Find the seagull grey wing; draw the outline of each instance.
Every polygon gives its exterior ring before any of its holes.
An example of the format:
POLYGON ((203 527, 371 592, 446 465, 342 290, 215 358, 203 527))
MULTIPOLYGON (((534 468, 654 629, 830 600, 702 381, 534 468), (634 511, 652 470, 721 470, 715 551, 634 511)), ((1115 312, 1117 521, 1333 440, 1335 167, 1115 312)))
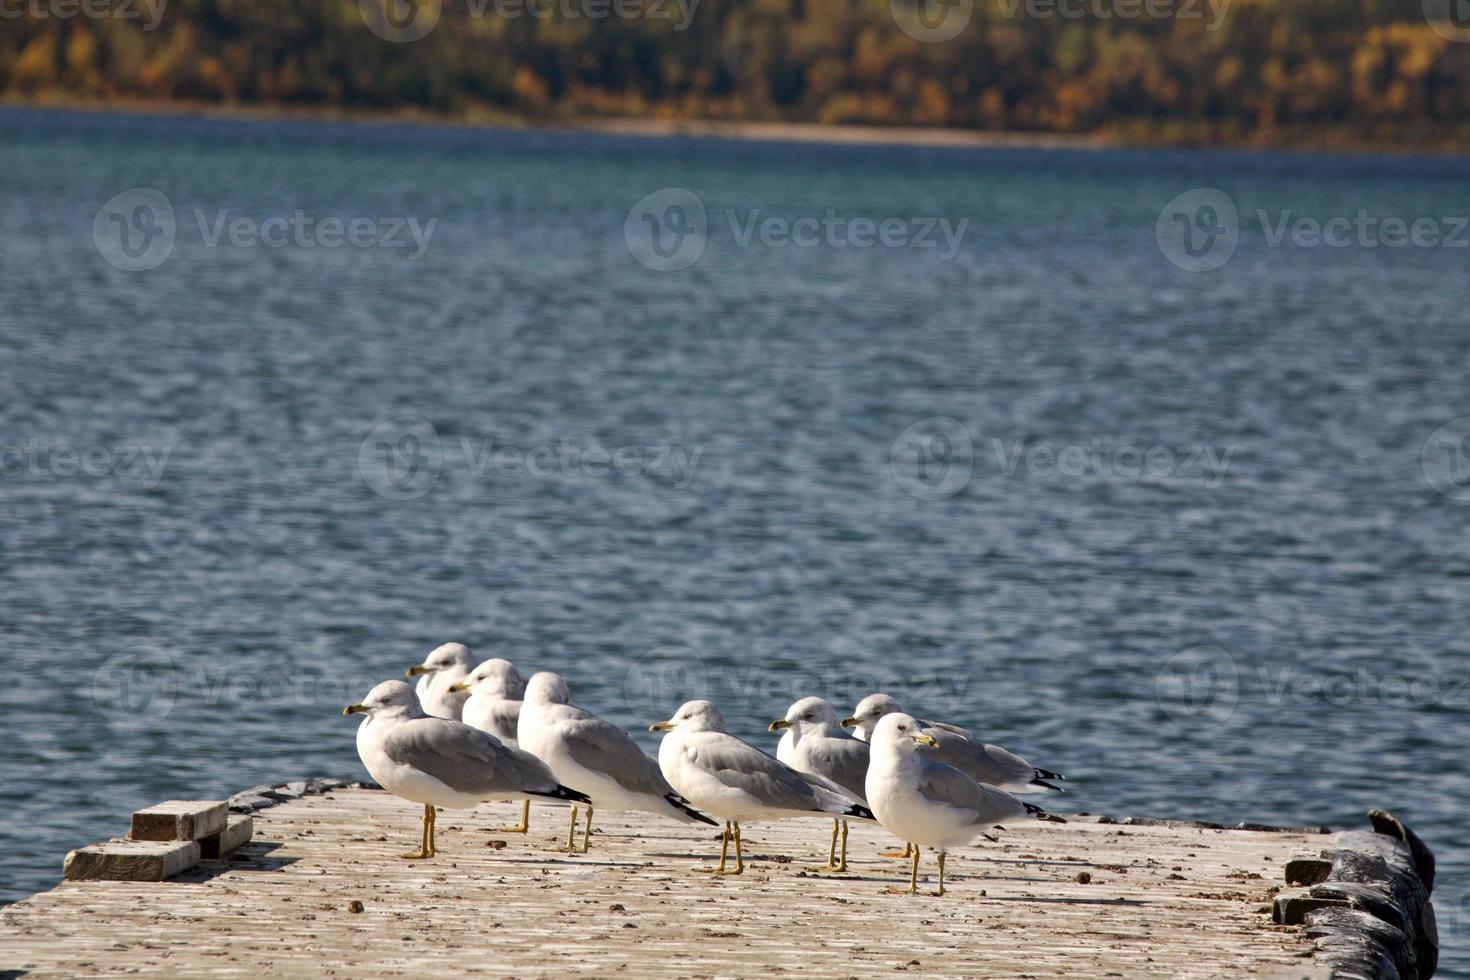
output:
POLYGON ((1035 778, 1034 768, 1023 759, 999 747, 956 737, 950 733, 938 734, 939 747, 932 752, 932 757, 943 764, 954 767, 979 782, 995 786, 1025 786, 1035 778))
POLYGON ((820 774, 833 783, 844 793, 858 802, 866 804, 866 777, 871 751, 871 745, 853 738, 825 738, 816 741, 807 754, 812 770, 820 774))
POLYGON ((987 825, 1014 818, 1026 816, 1028 811, 1025 804, 1006 793, 988 786, 981 785, 958 770, 943 764, 926 760, 919 777, 919 791, 929 802, 951 806, 976 813, 976 822, 987 825))
POLYGON ((773 757, 731 736, 699 742, 688 748, 689 761, 728 787, 742 791, 757 799, 765 807, 778 810, 816 811, 824 810, 820 794, 837 795, 813 785, 773 757))
POLYGON ((623 789, 636 793, 648 793, 663 797, 675 793, 652 759, 621 729, 606 720, 590 715, 573 721, 561 723, 562 742, 573 761, 587 769, 604 774, 615 780, 623 789))
POLYGON ((383 750, 394 762, 416 768, 439 780, 456 792, 471 796, 554 792, 559 785, 545 765, 527 753, 506 746, 492 736, 460 723, 429 717, 406 722, 392 727, 384 738, 383 750))
POLYGON ((518 740, 518 723, 522 702, 514 700, 498 700, 489 707, 487 720, 493 733, 504 742, 516 744, 518 740))
POLYGON ((919 720, 920 725, 932 734, 936 731, 951 734, 967 739, 973 738, 971 732, 967 729, 946 723, 923 720, 919 720))

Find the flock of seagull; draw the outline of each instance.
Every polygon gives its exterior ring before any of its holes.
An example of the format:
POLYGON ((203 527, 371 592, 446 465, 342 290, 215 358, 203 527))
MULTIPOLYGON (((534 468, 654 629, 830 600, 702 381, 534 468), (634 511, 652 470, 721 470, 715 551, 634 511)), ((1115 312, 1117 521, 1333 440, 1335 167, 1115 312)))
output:
POLYGON ((649 730, 665 733, 655 761, 622 729, 573 703, 566 681, 552 672, 535 673, 527 682, 506 659, 476 660, 463 643, 446 643, 405 672, 417 685, 394 679, 379 684, 343 714, 364 714, 356 738, 359 755, 374 780, 396 796, 424 806, 419 850, 404 858, 434 857, 436 808, 468 809, 486 801, 523 800, 520 824, 498 832, 527 832, 533 799, 570 807, 567 850, 589 851, 594 810, 646 812, 686 823, 724 825, 719 863, 707 873, 736 876, 744 871, 741 824, 798 817, 830 817, 833 822, 827 865, 815 871, 846 872, 848 820, 875 821, 906 844, 903 851, 883 855, 912 860, 907 894, 917 893, 921 847, 937 850, 938 891, 943 896, 945 854, 1017 819, 1066 821, 1012 795, 1061 790, 1055 783, 1065 778, 998 747, 975 740, 964 728, 913 718, 885 693, 866 697, 841 721, 831 703, 813 696, 796 701, 769 729, 782 734, 775 757, 727 732, 723 716, 710 701, 692 700, 649 730), (586 807, 579 846, 577 836, 580 807, 586 807))

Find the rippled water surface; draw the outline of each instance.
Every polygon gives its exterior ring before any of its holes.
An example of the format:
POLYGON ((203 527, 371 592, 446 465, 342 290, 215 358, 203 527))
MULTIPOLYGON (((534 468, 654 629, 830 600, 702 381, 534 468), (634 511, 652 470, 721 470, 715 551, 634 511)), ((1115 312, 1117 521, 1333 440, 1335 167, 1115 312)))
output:
POLYGON ((1470 969, 1465 751, 1470 739, 1470 428, 1440 427, 1470 413, 1470 251, 1453 247, 1271 247, 1261 218, 1470 215, 1470 182, 1463 161, 1181 152, 1055 152, 806 147, 343 125, 215 122, 0 114, 0 464, 0 627, 6 670, 0 899, 52 885, 65 850, 120 831, 130 809, 168 797, 215 797, 268 779, 361 772, 341 706, 446 639, 566 675, 579 701, 638 731, 695 694, 719 701, 738 733, 757 739, 794 696, 819 692, 845 706, 878 685, 1071 777, 1059 809, 1360 827, 1370 806, 1392 807, 1439 853, 1444 974, 1470 969), (1155 223, 1172 197, 1201 186, 1222 189, 1240 212, 1239 250, 1216 271, 1184 272, 1160 249, 1155 223), (829 213, 840 221, 947 218, 957 247, 794 245, 746 228, 829 213), (163 230, 122 191, 161 193, 176 219, 171 253, 151 271, 121 269, 113 213, 139 233, 163 230), (694 212, 635 202, 666 187, 691 191, 708 219, 697 262, 677 270, 638 242, 652 216, 671 255, 694 212), (310 221, 363 219, 359 245, 330 246, 285 230, 298 210, 310 221))

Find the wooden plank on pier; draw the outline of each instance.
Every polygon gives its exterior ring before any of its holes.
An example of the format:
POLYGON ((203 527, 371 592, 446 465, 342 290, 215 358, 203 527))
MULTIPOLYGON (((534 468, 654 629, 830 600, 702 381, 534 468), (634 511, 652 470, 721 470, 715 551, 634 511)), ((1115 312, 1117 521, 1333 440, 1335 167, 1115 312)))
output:
POLYGON ((63 866, 63 878, 68 881, 102 881, 161 882, 194 867, 200 861, 200 845, 191 841, 145 841, 117 840, 92 845, 72 851, 66 856, 63 866))
MULTIPOLYGON (((564 854, 567 810, 535 806, 529 836, 492 831, 519 818, 519 804, 487 804, 474 811, 444 811, 438 818, 438 856, 428 861, 402 861, 396 856, 417 846, 421 808, 375 790, 339 789, 256 812, 254 840, 226 860, 203 865, 164 883, 72 882, 0 910, 0 943, 6 966, 45 976, 134 972, 153 975, 522 976, 869 976, 900 973, 948 977, 1297 977, 1317 975, 1302 930, 1273 925, 1270 912, 1288 860, 1323 847, 1321 835, 1087 822, 1012 825, 999 844, 983 843, 951 855, 947 897, 885 895, 888 886, 907 882, 905 865, 876 856, 894 842, 873 825, 852 825, 850 875, 826 877, 805 870, 825 861, 830 823, 820 818, 745 826, 747 873, 720 879, 693 872, 718 856, 717 831, 642 815, 597 813, 591 853, 564 854)), ((932 888, 933 856, 925 854, 924 871, 932 888)))
POLYGON ((147 841, 193 841, 222 832, 226 826, 229 806, 223 801, 187 801, 175 800, 161 803, 133 813, 129 837, 134 840, 147 841))

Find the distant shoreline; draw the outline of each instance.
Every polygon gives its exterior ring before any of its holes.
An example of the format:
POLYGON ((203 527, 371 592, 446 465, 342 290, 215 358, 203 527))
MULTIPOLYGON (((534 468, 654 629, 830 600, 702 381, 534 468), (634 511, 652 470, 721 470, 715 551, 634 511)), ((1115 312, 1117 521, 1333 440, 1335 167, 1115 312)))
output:
POLYGON ((492 128, 528 132, 584 133, 641 138, 685 138, 837 145, 975 149, 1106 150, 1139 149, 1147 150, 1190 149, 1256 152, 1344 153, 1383 156, 1466 156, 1467 149, 1456 145, 1416 144, 1386 146, 1333 131, 1317 134, 1318 139, 1237 141, 1153 137, 1130 138, 1114 134, 1079 134, 789 122, 609 117, 581 117, 570 119, 537 119, 481 110, 456 117, 410 109, 392 111, 251 104, 224 105, 206 102, 127 100, 112 102, 50 98, 37 100, 0 97, 0 108, 6 109, 142 116, 172 116, 245 121, 309 121, 350 124, 390 124, 469 129, 492 128))

